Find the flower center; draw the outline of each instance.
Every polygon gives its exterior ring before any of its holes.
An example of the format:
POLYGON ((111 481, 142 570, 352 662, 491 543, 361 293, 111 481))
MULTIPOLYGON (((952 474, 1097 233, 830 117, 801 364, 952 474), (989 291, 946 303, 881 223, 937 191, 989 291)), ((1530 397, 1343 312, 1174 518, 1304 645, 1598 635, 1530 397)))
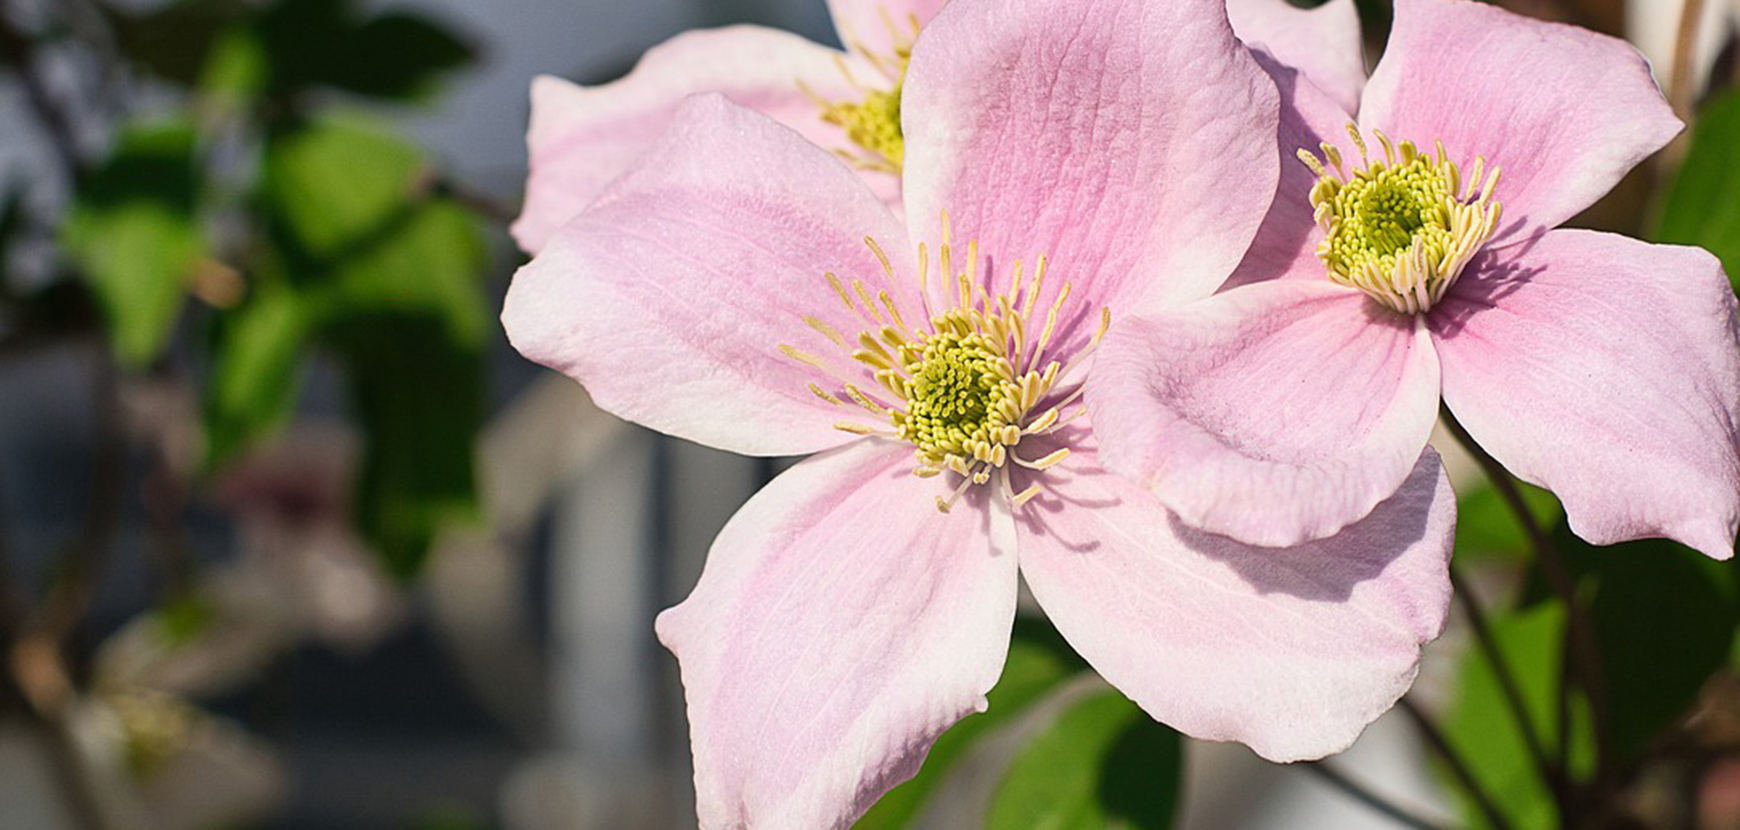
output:
MULTIPOLYGON (((925 298, 928 326, 912 327, 887 290, 873 296, 860 279, 847 283, 831 272, 825 276, 839 298, 867 327, 851 340, 815 316, 804 322, 834 342, 857 367, 869 370, 877 386, 867 390, 852 379, 851 373, 822 358, 783 344, 780 351, 829 375, 838 393, 812 383, 811 392, 832 405, 860 407, 885 425, 841 421, 835 428, 856 434, 886 436, 911 443, 915 447, 916 475, 927 478, 951 471, 962 479, 947 499, 937 497, 938 508, 946 513, 969 486, 996 481, 1002 494, 1017 508, 1039 493, 1037 483, 1016 494, 1009 482, 1009 463, 1042 472, 1069 456, 1066 448, 1031 461, 1014 453, 1024 438, 1052 433, 1084 412, 1080 407, 1066 416, 1062 412, 1076 402, 1082 390, 1074 372, 1099 343, 1110 323, 1110 310, 1102 308, 1100 325, 1086 345, 1065 360, 1051 354, 1059 315, 1072 290, 1066 281, 1045 313, 1043 325, 1033 337, 1037 299, 1043 287, 1048 260, 1040 255, 1029 279, 1021 262, 1016 260, 1007 290, 992 295, 979 278, 977 242, 968 242, 966 267, 955 272, 947 213, 937 257, 941 275, 954 284, 955 307, 933 314, 928 296, 929 257, 923 244, 919 245, 919 296, 925 298)), ((890 281, 897 277, 878 242, 865 238, 890 281)))
POLYGON ((865 83, 856 78, 843 59, 837 60, 838 69, 860 96, 858 101, 830 101, 820 96, 800 81, 799 86, 819 108, 821 120, 841 127, 858 150, 841 148, 837 152, 857 167, 897 174, 901 172, 904 156, 904 143, 901 122, 901 95, 912 44, 921 26, 916 15, 910 15, 901 27, 883 11, 883 23, 896 45, 890 53, 876 53, 855 38, 849 38, 848 47, 868 61, 882 77, 881 83, 865 83))
POLYGON ((900 54, 901 78, 890 91, 866 90, 862 102, 837 102, 824 105, 820 116, 823 121, 840 126, 845 130, 847 137, 867 154, 848 154, 848 158, 861 167, 898 173, 903 165, 904 145, 900 116, 900 106, 906 56, 900 54))
POLYGON ((1440 141, 1433 156, 1423 155, 1410 140, 1396 145, 1381 132, 1373 130, 1384 150, 1383 159, 1369 159, 1366 145, 1354 124, 1347 128, 1361 155, 1361 165, 1349 176, 1343 168, 1339 149, 1325 142, 1322 159, 1302 148, 1297 155, 1319 177, 1309 194, 1316 220, 1326 233, 1316 252, 1333 280, 1357 288, 1397 312, 1416 314, 1429 310, 1453 284, 1471 258, 1494 235, 1502 206, 1491 197, 1501 173, 1496 166, 1486 175, 1484 157, 1477 157, 1465 190, 1458 166, 1449 160, 1440 141))

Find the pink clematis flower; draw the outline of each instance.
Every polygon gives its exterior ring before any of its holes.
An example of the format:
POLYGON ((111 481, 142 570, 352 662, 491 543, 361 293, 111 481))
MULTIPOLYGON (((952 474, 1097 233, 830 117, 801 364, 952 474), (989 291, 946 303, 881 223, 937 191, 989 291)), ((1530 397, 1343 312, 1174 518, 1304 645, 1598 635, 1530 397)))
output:
POLYGON ((1461 0, 1399 0, 1389 46, 1362 94, 1356 125, 1333 97, 1261 54, 1284 94, 1281 146, 1300 157, 1284 168, 1274 208, 1228 290, 1190 309, 1170 310, 1119 326, 1106 343, 1087 396, 1109 467, 1146 484, 1189 525, 1259 544, 1284 545, 1333 534, 1384 500, 1410 474, 1443 402, 1481 446, 1520 478, 1553 490, 1564 503, 1573 531, 1596 544, 1665 535, 1719 559, 1732 555, 1740 504, 1736 409, 1740 404, 1740 360, 1733 295, 1717 261, 1702 249, 1648 244, 1614 234, 1552 229, 1597 199, 1680 130, 1637 52, 1619 40, 1461 0))
MULTIPOLYGON (((586 88, 556 77, 540 76, 531 85, 532 115, 528 138, 530 167, 523 210, 511 230, 523 250, 535 254, 555 230, 578 213, 658 138, 686 95, 713 90, 769 116, 850 161, 864 179, 897 212, 900 207, 900 175, 904 154, 899 104, 906 63, 915 36, 945 0, 827 0, 844 52, 781 31, 748 25, 685 32, 646 53, 631 73, 619 81, 586 88)), ((1276 58, 1304 74, 1346 107, 1354 106, 1365 77, 1354 0, 1334 0, 1314 10, 1297 9, 1283 0, 1229 0, 1226 9, 1236 33, 1248 41, 1276 43, 1276 58)))
POLYGON ((689 99, 657 144, 546 244, 514 278, 502 319, 517 350, 582 382, 603 409, 679 437, 749 454, 813 454, 752 498, 719 534, 694 594, 658 619, 658 635, 682 662, 702 827, 844 828, 884 791, 912 774, 938 733, 980 707, 1001 672, 1021 575, 1064 636, 1101 674, 1158 719, 1200 738, 1242 741, 1276 761, 1315 757, 1342 749, 1412 683, 1421 648, 1444 624, 1454 502, 1436 456, 1426 451, 1398 492, 1340 535, 1290 549, 1260 549, 1185 528, 1150 494, 1099 467, 1097 434, 1078 401, 1100 335, 1127 313, 1207 297, 1237 265, 1264 216, 1277 180, 1275 86, 1234 36, 1219 0, 956 0, 933 19, 913 48, 904 86, 903 219, 843 161, 792 130, 713 94, 689 99))
POLYGON ((556 229, 577 214, 610 182, 655 142, 688 94, 717 91, 792 128, 816 144, 843 154, 887 202, 899 205, 899 175, 903 152, 899 121, 901 83, 908 54, 917 31, 943 6, 944 0, 826 0, 845 51, 823 46, 788 32, 748 25, 685 32, 648 51, 625 78, 595 87, 584 87, 550 76, 538 77, 532 85, 532 116, 527 138, 530 166, 523 212, 510 229, 523 250, 535 254, 556 229))

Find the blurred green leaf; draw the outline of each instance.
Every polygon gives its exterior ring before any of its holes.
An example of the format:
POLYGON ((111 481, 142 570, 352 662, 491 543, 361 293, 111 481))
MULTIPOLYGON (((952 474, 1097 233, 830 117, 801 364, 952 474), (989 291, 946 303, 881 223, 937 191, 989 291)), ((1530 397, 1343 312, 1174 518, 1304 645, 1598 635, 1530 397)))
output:
POLYGON ((120 50, 134 64, 164 79, 186 86, 193 86, 205 66, 210 49, 221 31, 244 16, 247 6, 236 0, 178 0, 141 12, 137 12, 105 3, 98 7, 106 14, 120 50))
POLYGON ((196 593, 182 592, 171 597, 152 612, 151 616, 159 633, 167 644, 173 647, 186 646, 210 631, 219 618, 219 614, 212 604, 196 593))
POLYGON ((891 830, 906 827, 918 816, 930 797, 979 739, 1015 720, 1068 679, 1087 668, 1085 663, 1068 647, 1047 620, 1041 618, 1017 617, 1008 657, 1001 678, 988 695, 987 711, 966 717, 938 738, 916 776, 885 794, 855 826, 856 830, 891 830))
POLYGON ((1156 722, 1116 691, 1107 689, 1075 702, 1017 755, 993 797, 986 823, 988 830, 1103 830, 1107 828, 1138 828, 1156 830, 1171 827, 1176 810, 1182 765, 1181 739, 1176 732, 1156 722))
POLYGON ((199 180, 195 132, 184 120, 130 126, 122 132, 113 155, 99 170, 80 181, 72 210, 62 230, 61 241, 66 255, 90 282, 108 319, 115 353, 124 364, 138 366, 153 360, 163 350, 180 309, 188 280, 208 248, 196 216, 199 180))
POLYGON ((353 404, 367 441, 357 493, 357 523, 393 573, 405 579, 416 574, 442 525, 475 516, 473 445, 483 420, 485 350, 491 327, 480 280, 486 254, 478 221, 458 206, 438 201, 415 209, 393 232, 343 261, 321 295, 322 337, 340 355, 348 371, 353 404))
MULTIPOLYGON (((1543 784, 1485 653, 1471 643, 1462 654, 1455 704, 1439 722, 1450 744, 1467 763, 1476 779, 1518 830, 1554 830, 1558 816, 1551 794, 1543 784)), ((1554 601, 1522 611, 1488 617, 1492 633, 1517 683, 1527 711, 1550 756, 1555 754, 1558 690, 1564 623, 1563 607, 1554 601)), ((1593 744, 1586 709, 1574 696, 1570 761, 1574 773, 1584 773, 1593 766, 1593 744)), ((1449 788, 1459 797, 1464 817, 1472 828, 1491 827, 1470 799, 1453 782, 1449 788)))
POLYGON ((337 63, 331 67, 326 80, 334 86, 355 93, 385 98, 406 99, 418 98, 433 92, 440 75, 471 65, 476 58, 475 50, 450 32, 424 18, 404 13, 387 13, 372 19, 352 31, 337 63))
POLYGON ((482 228, 475 216, 455 203, 437 200, 405 209, 388 237, 352 255, 337 266, 323 296, 323 314, 332 319, 355 313, 415 313, 439 318, 451 340, 468 348, 481 349, 494 326, 488 302, 482 293, 481 273, 487 257, 482 228))
POLYGON ((315 257, 334 257, 371 236, 382 233, 389 221, 399 217, 424 169, 422 155, 415 147, 388 132, 356 119, 328 117, 276 137, 269 145, 265 166, 265 193, 275 213, 283 218, 296 241, 315 257))
POLYGON ((212 372, 205 393, 206 466, 215 468, 229 460, 264 433, 283 422, 289 416, 300 388, 300 375, 311 322, 306 301, 283 284, 265 282, 242 307, 221 316, 214 331, 212 372))
POLYGON ((474 443, 483 419, 483 358, 481 350, 456 343, 444 321, 424 315, 382 313, 352 316, 343 323, 339 349, 348 371, 353 406, 367 441, 357 488, 356 519, 360 530, 395 576, 408 579, 418 573, 441 527, 476 516, 473 461, 474 443))
POLYGON ((1593 571, 1598 583, 1590 609, 1611 711, 1611 737, 1617 754, 1631 759, 1665 727, 1687 714, 1710 675, 1726 664, 1740 616, 1731 562, 1716 562, 1670 541, 1653 539, 1600 548, 1584 547, 1584 556, 1595 559, 1593 571))
POLYGON ((1711 251, 1721 260, 1730 280, 1740 286, 1740 90, 1730 90, 1709 103, 1699 115, 1692 129, 1689 147, 1683 163, 1668 187, 1654 235, 1657 241, 1701 246, 1711 251))
MULTIPOLYGON (((1487 481, 1458 495, 1458 512, 1454 557, 1464 563, 1487 560, 1522 561, 1530 555, 1531 542, 1522 524, 1503 496, 1487 481)), ((1553 527, 1563 515, 1562 508, 1555 497, 1548 491, 1518 482, 1524 498, 1541 529, 1553 527)))
POLYGON ((198 81, 201 93, 209 99, 223 102, 231 106, 251 101, 264 91, 269 75, 268 59, 257 39, 246 28, 236 27, 220 35, 212 46, 198 81))
POLYGON ((309 87, 328 86, 361 95, 401 99, 416 97, 430 90, 443 74, 470 64, 476 58, 473 48, 451 31, 422 17, 401 12, 391 12, 365 19, 356 4, 342 0, 281 0, 261 14, 255 26, 272 68, 272 89, 281 94, 293 94, 309 87))

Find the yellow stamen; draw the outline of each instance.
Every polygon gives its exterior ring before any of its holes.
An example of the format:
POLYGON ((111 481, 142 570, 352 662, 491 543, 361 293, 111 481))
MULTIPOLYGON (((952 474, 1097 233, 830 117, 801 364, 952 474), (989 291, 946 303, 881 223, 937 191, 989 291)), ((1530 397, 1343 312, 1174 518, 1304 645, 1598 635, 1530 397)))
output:
POLYGON ((1484 157, 1475 158, 1465 188, 1458 165, 1450 161, 1441 142, 1435 144, 1435 155, 1424 155, 1411 140, 1395 143, 1381 131, 1372 131, 1384 153, 1382 159, 1372 159, 1358 128, 1350 124, 1347 130, 1360 154, 1361 166, 1350 176, 1343 169, 1340 153, 1330 144, 1322 145, 1323 157, 1334 172, 1310 153, 1300 149, 1299 156, 1318 178, 1310 193, 1316 221, 1326 233, 1316 252, 1332 280, 1357 288, 1389 308, 1408 314, 1424 313, 1440 300, 1480 248, 1495 234, 1502 206, 1492 198, 1501 171, 1495 166, 1488 172, 1484 157))

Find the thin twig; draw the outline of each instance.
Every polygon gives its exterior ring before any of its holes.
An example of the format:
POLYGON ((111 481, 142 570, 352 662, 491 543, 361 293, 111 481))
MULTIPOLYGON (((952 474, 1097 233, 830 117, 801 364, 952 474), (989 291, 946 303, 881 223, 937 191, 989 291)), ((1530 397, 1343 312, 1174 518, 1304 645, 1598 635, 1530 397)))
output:
POLYGON ((11 67, 18 77, 25 92, 27 101, 47 135, 51 146, 70 175, 81 169, 84 164, 79 140, 70 118, 56 104, 36 65, 36 43, 32 36, 18 29, 11 21, 4 6, 0 6, 0 60, 11 67))
MULTIPOLYGON (((1495 488, 1516 515, 1531 543, 1542 574, 1566 609, 1565 647, 1571 676, 1576 678, 1588 699, 1597 753, 1597 787, 1610 783, 1613 757, 1609 727, 1609 705, 1602 673, 1599 649, 1590 620, 1577 591, 1575 578, 1551 538, 1536 520, 1515 480, 1505 468, 1479 445, 1446 407, 1440 415, 1445 426, 1481 467, 1495 488)), ((1561 683, 1559 706, 1568 707, 1568 684, 1561 683)), ((1562 756, 1568 752, 1570 734, 1561 733, 1559 748, 1562 756)), ((1568 722, 1562 714, 1561 723, 1568 722)))
POLYGON ((1555 774, 1539 732, 1528 710, 1508 661, 1501 652, 1477 598, 1452 563, 1449 573, 1454 592, 1463 609, 1480 649, 1493 671, 1503 696, 1522 737, 1539 776, 1549 792, 1558 793, 1564 776, 1555 774))
POLYGON ((1474 776, 1469 766, 1455 750, 1435 724, 1410 700, 1404 697, 1398 702, 1397 707, 1410 717, 1423 737, 1444 762, 1451 773, 1475 802, 1477 806, 1494 830, 1512 830, 1512 825, 1474 776))
POLYGON ((1695 64, 1698 31, 1703 12, 1703 0, 1684 0, 1676 34, 1675 50, 1672 61, 1672 75, 1669 98, 1674 110, 1682 119, 1690 120, 1697 92, 1695 78, 1697 71, 1695 64))
POLYGON ((1306 761, 1299 766, 1345 794, 1402 825, 1417 830, 1447 830, 1443 826, 1417 815, 1382 797, 1332 766, 1326 761, 1306 761))

